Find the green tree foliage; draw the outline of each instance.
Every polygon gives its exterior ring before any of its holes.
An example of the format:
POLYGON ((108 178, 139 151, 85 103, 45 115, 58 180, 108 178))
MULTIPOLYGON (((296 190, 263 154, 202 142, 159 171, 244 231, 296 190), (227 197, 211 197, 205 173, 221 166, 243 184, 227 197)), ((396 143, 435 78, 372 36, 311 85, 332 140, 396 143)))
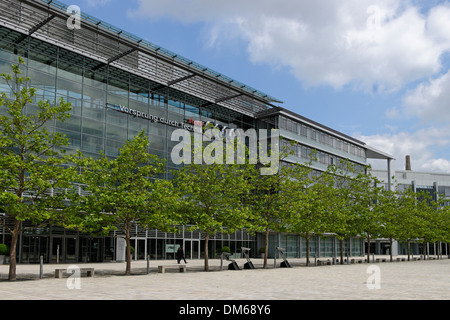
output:
POLYGON ((25 61, 19 57, 19 63, 12 66, 12 74, 0 74, 1 79, 7 83, 10 88, 11 95, 2 93, 0 97, 1 114, 0 121, 0 194, 1 210, 5 212, 7 217, 15 220, 12 228, 5 226, 11 234, 11 246, 9 280, 16 280, 16 249, 18 237, 24 222, 29 222, 34 226, 51 221, 54 217, 64 206, 64 189, 69 187, 73 170, 64 166, 67 161, 59 148, 68 144, 66 138, 61 134, 52 132, 47 127, 52 120, 65 121, 70 115, 71 105, 61 99, 59 103, 44 101, 40 101, 35 104, 36 96, 36 89, 29 86, 29 78, 22 76, 21 69, 25 61))
MULTIPOLYGON (((267 268, 269 236, 270 232, 289 231, 290 215, 291 211, 289 207, 291 196, 290 192, 292 191, 291 176, 292 168, 285 166, 281 166, 276 174, 268 175, 261 175, 261 171, 256 167, 248 167, 251 177, 249 181, 251 191, 246 198, 245 202, 250 209, 251 218, 249 220, 249 229, 264 233, 264 258, 263 267, 267 268)), ((280 156, 280 160, 285 158, 293 153, 289 146, 281 149, 280 156)))
POLYGON ((351 237, 360 236, 356 227, 355 227, 357 215, 356 205, 353 194, 354 190, 353 186, 358 175, 355 166, 347 160, 342 160, 337 163, 328 167, 326 172, 322 174, 328 177, 325 181, 329 182, 325 186, 328 191, 328 212, 325 223, 327 231, 334 234, 339 241, 340 245, 340 263, 343 264, 344 258, 344 240, 351 237))
POLYGON ((83 196, 75 196, 71 210, 79 215, 69 216, 73 219, 65 221, 66 226, 92 232, 106 232, 120 228, 125 233, 126 247, 126 269, 125 274, 129 275, 131 271, 131 245, 130 241, 132 227, 138 225, 145 228, 155 228, 168 231, 180 221, 175 213, 178 202, 173 192, 173 188, 170 181, 157 179, 157 175, 164 172, 164 162, 154 155, 148 153, 149 143, 144 130, 132 140, 125 142, 124 146, 119 149, 119 156, 115 159, 110 159, 103 155, 100 159, 86 158, 81 155, 75 161, 80 167, 82 173, 79 178, 83 185, 83 196))
POLYGON ((352 225, 360 236, 365 236, 367 243, 367 262, 370 262, 370 243, 371 239, 376 238, 380 235, 382 226, 379 208, 377 205, 381 189, 378 185, 379 181, 369 173, 368 173, 362 171, 357 173, 356 177, 350 180, 350 201, 354 222, 352 225))
MULTIPOLYGON (((205 240, 204 253, 204 270, 209 271, 209 239, 219 233, 232 233, 247 226, 249 212, 249 208, 244 203, 245 196, 250 190, 248 181, 250 177, 250 165, 242 164, 225 164, 225 161, 218 161, 208 164, 204 163, 198 164, 187 164, 175 173, 174 183, 182 203, 182 213, 185 223, 192 225, 191 230, 199 230, 205 240)), ((194 148, 192 155, 194 159, 197 153, 203 153, 211 149, 207 145, 203 144, 194 148)))
POLYGON ((396 221, 399 225, 395 237, 398 240, 407 243, 408 261, 410 257, 410 243, 417 239, 424 238, 429 227, 424 219, 428 214, 428 206, 424 200, 425 194, 414 192, 411 188, 407 188, 403 191, 398 193, 396 212, 396 221))
POLYGON ((310 264, 310 242, 311 238, 325 232, 325 224, 328 207, 328 200, 330 195, 331 187, 327 180, 330 176, 313 174, 311 167, 305 164, 297 164, 290 167, 289 174, 289 178, 285 183, 285 188, 284 192, 288 200, 286 208, 289 214, 289 231, 297 233, 304 237, 306 241, 306 265, 310 264))
POLYGON ((402 225, 401 217, 399 207, 398 207, 400 203, 398 198, 398 194, 396 191, 381 189, 379 197, 377 201, 377 210, 379 214, 380 222, 380 236, 384 238, 388 238, 390 243, 390 248, 389 252, 390 256, 390 261, 394 260, 393 259, 393 241, 401 231, 402 225))
POLYGON ((288 172, 285 167, 281 167, 279 173, 274 175, 260 175, 258 170, 255 170, 251 181, 252 195, 245 201, 251 209, 251 220, 252 222, 251 229, 255 231, 259 231, 264 233, 265 244, 264 245, 265 250, 264 261, 264 268, 267 268, 269 232, 274 232, 287 230, 287 205, 289 201, 288 195, 284 192, 289 176, 288 172))

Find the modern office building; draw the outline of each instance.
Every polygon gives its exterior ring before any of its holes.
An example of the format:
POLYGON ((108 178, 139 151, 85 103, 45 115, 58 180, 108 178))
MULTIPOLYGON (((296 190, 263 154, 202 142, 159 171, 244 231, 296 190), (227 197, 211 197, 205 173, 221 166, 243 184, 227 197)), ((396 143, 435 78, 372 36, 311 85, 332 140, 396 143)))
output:
MULTIPOLYGON (((450 199, 450 174, 434 172, 430 172, 412 171, 411 158, 408 154, 405 158, 405 170, 396 170, 392 173, 390 189, 402 191, 409 188, 415 192, 424 192, 429 193, 433 200, 444 199, 450 199)), ((411 253, 415 255, 423 254, 424 250, 424 246, 428 246, 426 252, 432 255, 440 253, 446 255, 450 254, 448 243, 423 243, 418 241, 411 244, 411 253), (440 245, 441 251, 436 247, 440 245)), ((375 254, 388 254, 390 249, 389 239, 377 239, 372 245, 371 252, 375 252, 375 254)), ((382 183, 379 185, 388 188, 388 174, 386 170, 371 170, 371 174, 377 178, 382 183)), ((401 254, 407 254, 407 244, 394 241, 392 250, 394 255, 401 254)), ((450 205, 450 202, 443 204, 450 205)))
MULTIPOLYGON (((152 153, 168 161, 164 178, 170 179, 176 166, 171 162, 170 154, 175 143, 169 138, 176 128, 188 127, 193 121, 210 122, 221 127, 248 129, 260 129, 279 128, 283 137, 296 142, 296 152, 286 161, 305 161, 312 148, 318 151, 318 160, 312 165, 319 171, 343 157, 361 166, 365 165, 368 158, 386 159, 389 171, 391 157, 368 146, 362 142, 281 107, 282 101, 242 83, 126 32, 81 12, 79 28, 67 22, 74 15, 67 5, 51 0, 1 0, 0 5, 0 72, 10 73, 10 65, 17 62, 17 56, 23 57, 26 63, 22 71, 31 79, 31 85, 38 89, 36 101, 43 100, 55 101, 62 97, 72 103, 71 119, 63 123, 55 121, 50 128, 66 135, 69 140, 68 153, 80 150, 87 155, 97 158, 102 150, 109 157, 117 156, 119 147, 143 129, 148 133, 152 153)), ((83 262, 123 260, 123 243, 113 234, 107 237, 98 237, 51 225, 30 229, 19 236, 19 263, 36 263, 41 255, 45 262, 83 262)), ((179 226, 179 233, 168 233, 136 227, 132 235, 135 249, 135 259, 144 259, 148 253, 152 259, 173 259, 175 245, 183 244, 188 259, 202 258, 204 243, 199 232, 188 231, 188 226, 179 226)), ((221 235, 210 240, 211 256, 223 246, 230 246, 233 252, 240 252, 240 247, 251 247, 253 257, 261 244, 259 237, 242 230, 230 235, 221 235)), ((305 243, 298 235, 272 234, 271 247, 281 246, 286 248, 288 256, 305 256, 305 243)), ((316 238, 312 243, 311 253, 323 256, 333 256, 338 251, 335 239, 331 237, 316 238)), ((359 239, 351 239, 345 245, 355 255, 363 254, 363 242, 359 239)), ((8 243, 9 236, 3 227, 0 240, 8 243)), ((9 87, 0 82, 0 91, 10 94, 9 87)), ((8 220, 3 216, 3 224, 9 224, 8 220)))

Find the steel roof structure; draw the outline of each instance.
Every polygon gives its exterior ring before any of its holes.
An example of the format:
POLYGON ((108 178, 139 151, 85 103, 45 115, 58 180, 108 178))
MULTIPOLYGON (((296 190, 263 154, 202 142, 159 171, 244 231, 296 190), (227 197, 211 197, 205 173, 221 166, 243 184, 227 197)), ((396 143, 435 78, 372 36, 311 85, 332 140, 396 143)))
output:
POLYGON ((151 90, 155 92, 172 88, 201 99, 198 103, 201 108, 216 104, 253 117, 258 112, 269 109, 283 102, 275 98, 172 52, 82 12, 80 29, 68 29, 67 22, 71 15, 67 12, 68 6, 60 2, 51 0, 1 0, 0 5, 0 25, 21 33, 11 41, 18 44, 29 37, 38 39, 80 53, 99 62, 92 66, 92 71, 108 66, 112 66, 148 79, 154 83, 151 90))

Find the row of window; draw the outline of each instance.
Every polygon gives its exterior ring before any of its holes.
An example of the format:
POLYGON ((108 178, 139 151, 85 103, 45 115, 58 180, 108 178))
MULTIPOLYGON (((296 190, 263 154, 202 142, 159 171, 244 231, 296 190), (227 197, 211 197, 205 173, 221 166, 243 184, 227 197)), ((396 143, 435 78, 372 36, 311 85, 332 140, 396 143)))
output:
MULTIPOLYGON (((294 156, 304 159, 308 161, 314 161, 322 164, 326 166, 335 165, 339 165, 343 159, 339 157, 323 152, 301 144, 295 143, 292 146, 290 141, 286 140, 281 140, 281 148, 285 148, 287 150, 292 151, 294 156)), ((357 172, 364 170, 364 166, 355 164, 357 172)))
POLYGON ((296 122, 288 118, 280 116, 279 119, 279 125, 280 129, 283 129, 303 137, 330 147, 365 159, 366 155, 364 149, 358 146, 352 144, 342 139, 333 136, 304 124, 296 122))
MULTIPOLYGON (((148 105, 165 108, 170 112, 196 119, 214 120, 225 124, 234 123, 236 127, 245 128, 254 126, 254 120, 236 112, 214 105, 205 105, 207 102, 173 89, 167 89, 165 93, 155 93, 150 89, 156 85, 148 80, 111 67, 93 68, 99 63, 89 58, 76 55, 64 49, 53 47, 49 50, 28 50, 24 47, 6 43, 0 50, 0 72, 11 73, 11 64, 17 63, 18 48, 21 56, 25 58, 26 64, 23 74, 30 77, 32 86, 38 88, 39 96, 50 101, 56 100, 63 97, 75 104, 81 105, 81 99, 85 105, 90 105, 94 107, 105 106, 107 98, 109 103, 125 105, 131 108, 148 113, 148 105), (200 104, 195 106, 194 102, 200 104)), ((39 41, 33 38, 34 42, 39 41)))

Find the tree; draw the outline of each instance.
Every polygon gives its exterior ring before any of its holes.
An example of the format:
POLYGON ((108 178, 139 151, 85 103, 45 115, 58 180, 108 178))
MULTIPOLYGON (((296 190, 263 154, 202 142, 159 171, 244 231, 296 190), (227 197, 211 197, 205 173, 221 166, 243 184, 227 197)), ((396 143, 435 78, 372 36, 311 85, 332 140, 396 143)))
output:
MULTIPOLYGON (((289 231, 290 215, 290 192, 292 191, 290 182, 291 180, 292 168, 282 165, 276 173, 269 175, 262 175, 256 166, 248 169, 251 174, 250 182, 251 192, 247 194, 245 201, 250 210, 251 217, 249 220, 251 230, 264 233, 264 255, 263 268, 267 268, 269 236, 270 232, 289 231)), ((279 155, 280 160, 285 158, 289 155, 294 152, 287 146, 281 148, 279 155)), ((294 145, 292 141, 291 146, 294 145)))
MULTIPOLYGON (((421 238, 424 244, 424 254, 426 249, 426 243, 430 242, 435 243, 441 241, 444 237, 443 233, 443 229, 441 217, 441 213, 439 209, 439 202, 433 200, 434 194, 429 193, 425 191, 416 192, 416 209, 418 238, 421 238)), ((439 255, 439 253, 435 251, 435 255, 439 255)), ((408 260, 409 258, 409 251, 408 253, 408 260)), ((438 248, 439 251, 439 245, 438 248)))
MULTIPOLYGON (((204 163, 200 164, 187 164, 181 169, 176 172, 174 181, 180 198, 183 204, 183 214, 186 224, 192 224, 191 230, 199 230, 205 240, 204 253, 204 270, 209 271, 209 239, 219 233, 231 233, 243 228, 247 225, 248 213, 248 207, 244 205, 243 201, 245 194, 249 192, 249 187, 248 180, 250 176, 247 165, 234 164, 214 163, 207 164, 204 163)), ((205 150, 202 146, 201 149, 194 150, 194 157, 196 152, 202 152, 205 150)))
POLYGON ((390 243, 390 260, 392 263, 393 257, 393 239, 397 239, 397 237, 401 230, 402 226, 402 222, 401 217, 399 214, 399 199, 398 192, 395 191, 382 189, 377 204, 377 210, 380 214, 380 221, 381 225, 380 234, 381 237, 388 238, 390 243))
POLYGON ((286 184, 289 178, 288 169, 283 166, 277 174, 271 175, 260 175, 256 169, 250 183, 251 183, 253 192, 247 202, 252 211, 251 215, 252 227, 253 231, 259 231, 264 233, 264 246, 265 250, 263 267, 267 268, 268 251, 269 235, 271 231, 280 231, 287 230, 288 226, 288 213, 287 208, 290 201, 288 194, 286 192, 286 184))
MULTIPOLYGON (((424 239, 426 230, 426 220, 422 219, 425 217, 423 210, 428 210, 425 205, 426 201, 422 201, 420 197, 426 197, 426 195, 422 193, 416 193, 411 188, 407 188, 400 192, 397 201, 398 203, 396 220, 394 220, 398 225, 397 234, 396 238, 400 241, 407 242, 407 248, 408 260, 410 260, 410 242, 417 239, 424 239)), ((424 250, 424 257, 425 255, 425 248, 424 250)))
POLYGON ((362 171, 357 174, 355 178, 349 180, 350 182, 350 192, 352 214, 355 218, 354 228, 361 235, 365 235, 367 242, 367 262, 370 263, 370 242, 371 238, 376 237, 380 234, 382 226, 380 214, 379 210, 377 210, 377 202, 379 199, 379 195, 382 189, 376 185, 380 182, 373 176, 362 171))
POLYGON ((120 227, 125 234, 126 246, 126 275, 131 274, 131 229, 136 224, 145 228, 157 228, 161 230, 169 230, 180 221, 175 214, 177 202, 170 181, 156 179, 156 175, 164 171, 164 162, 154 155, 148 153, 149 144, 145 131, 141 131, 133 140, 126 141, 124 145, 119 150, 119 156, 115 159, 110 159, 103 155, 100 159, 86 158, 81 155, 74 161, 80 166, 82 174, 79 179, 84 183, 83 190, 89 195, 77 197, 73 204, 72 210, 78 213, 78 220, 66 221, 71 227, 89 231, 100 230, 104 232, 115 230, 120 227))
POLYGON ((353 181, 357 176, 357 171, 354 165, 346 159, 328 167, 326 172, 322 174, 332 179, 328 184, 329 196, 326 200, 328 201, 328 209, 325 223, 328 232, 334 233, 340 244, 340 263, 343 264, 344 260, 344 239, 352 237, 359 236, 358 231, 355 225, 357 216, 357 212, 354 207, 356 205, 352 191, 353 181), (334 183, 334 185, 330 190, 330 184, 334 183))
POLYGON ((24 63, 23 59, 18 57, 18 65, 12 65, 12 75, 2 73, 1 78, 9 85, 11 94, 9 98, 5 92, 0 95, 0 105, 2 109, 0 117, 0 198, 1 208, 5 213, 7 217, 15 220, 12 228, 5 226, 11 234, 11 243, 9 280, 16 280, 16 249, 18 237, 22 229, 23 222, 28 221, 35 225, 51 221, 55 214, 64 207, 64 188, 70 187, 71 176, 74 172, 72 168, 64 166, 67 161, 62 151, 58 151, 61 146, 67 145, 67 140, 62 134, 53 132, 47 128, 49 122, 54 120, 63 121, 70 117, 71 105, 62 99, 58 102, 39 101, 36 106, 32 104, 36 98, 36 89, 29 87, 29 78, 21 75, 21 67, 24 63))
POLYGON ((310 262, 310 239, 319 234, 326 232, 325 227, 325 223, 328 210, 327 203, 333 186, 329 175, 323 174, 319 175, 313 174, 313 170, 310 163, 304 164, 297 163, 291 167, 289 173, 289 178, 285 183, 285 188, 284 192, 288 200, 286 211, 289 213, 288 225, 289 231, 298 233, 306 239, 306 265, 308 266, 310 262))
POLYGON ((450 240, 450 207, 448 204, 448 199, 443 199, 445 200, 442 200, 441 209, 441 215, 440 213, 441 220, 442 232, 443 234, 442 241, 446 243, 447 247, 447 252, 450 252, 450 244, 449 246, 450 240))

